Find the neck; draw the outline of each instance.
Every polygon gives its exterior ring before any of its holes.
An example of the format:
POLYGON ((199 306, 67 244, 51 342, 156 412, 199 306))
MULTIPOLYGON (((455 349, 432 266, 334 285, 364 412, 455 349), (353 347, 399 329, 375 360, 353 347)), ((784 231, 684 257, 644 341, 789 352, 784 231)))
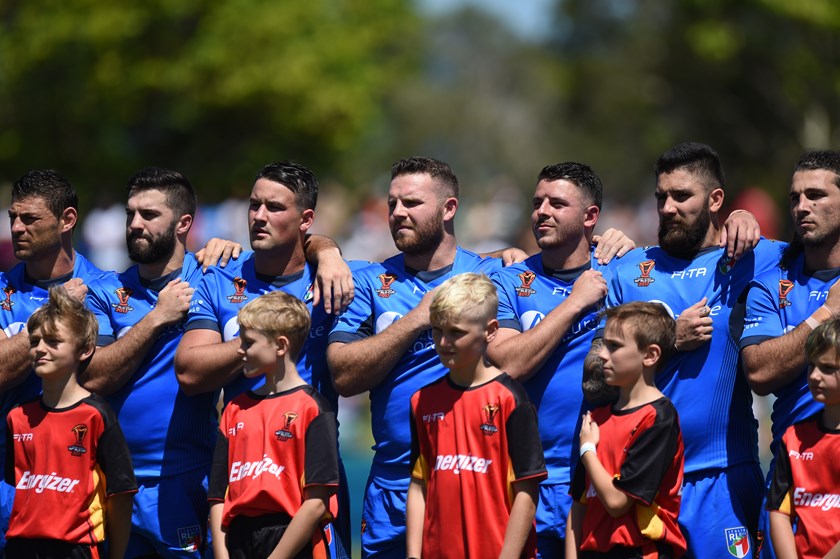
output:
POLYGON ((304 269, 306 261, 302 244, 299 243, 292 247, 280 247, 270 250, 254 250, 254 262, 256 272, 262 275, 271 276, 284 276, 296 273, 304 269))
POLYGON ((38 260, 34 260, 25 262, 25 269, 28 276, 37 280, 47 280, 57 278, 72 273, 74 269, 75 257, 75 253, 69 242, 65 247, 63 244, 58 252, 52 255, 38 260))
POLYGON ((183 267, 186 250, 185 244, 179 240, 170 256, 155 263, 142 263, 138 264, 138 272, 140 277, 146 280, 152 280, 166 275, 183 267))
POLYGON ((302 385, 306 384, 299 375, 294 364, 291 361, 287 362, 278 363, 278 367, 273 371, 267 373, 264 385, 257 390, 257 393, 265 395, 280 393, 302 385))
POLYGON ((829 242, 823 243, 818 246, 804 246, 803 249, 806 270, 815 271, 836 268, 840 267, 840 242, 829 242))
POLYGON ((452 381, 459 386, 467 388, 481 385, 491 380, 500 374, 501 371, 489 364, 483 357, 474 363, 469 364, 462 368, 449 370, 449 374, 452 381))
MULTIPOLYGON (((634 408, 649 403, 659 398, 663 395, 653 384, 646 381, 645 377, 648 373, 646 370, 635 383, 625 387, 620 387, 619 397, 616 406, 619 409, 634 408)), ((650 370, 650 378, 653 378, 654 373, 650 370)))
POLYGON ((60 378, 48 378, 42 379, 42 384, 43 390, 42 399, 45 405, 52 408, 61 408, 70 406, 90 395, 90 392, 80 386, 77 381, 75 370, 68 375, 60 378))
POLYGON ((591 242, 589 238, 584 237, 575 245, 549 248, 542 251, 541 256, 543 265, 554 270, 564 270, 577 268, 582 266, 591 261, 591 255, 590 248, 591 242))
POLYGON ((717 215, 715 214, 712 216, 710 225, 700 247, 698 247, 698 250, 720 245, 721 235, 721 229, 717 215))
POLYGON ((834 430, 840 429, 840 405, 834 404, 836 405, 826 405, 823 411, 821 421, 823 427, 827 429, 834 430))
POLYGON ((430 271, 439 269, 454 263, 457 250, 457 244, 454 235, 446 233, 440 244, 432 250, 422 253, 404 253, 404 261, 406 266, 414 270, 423 271, 430 271))

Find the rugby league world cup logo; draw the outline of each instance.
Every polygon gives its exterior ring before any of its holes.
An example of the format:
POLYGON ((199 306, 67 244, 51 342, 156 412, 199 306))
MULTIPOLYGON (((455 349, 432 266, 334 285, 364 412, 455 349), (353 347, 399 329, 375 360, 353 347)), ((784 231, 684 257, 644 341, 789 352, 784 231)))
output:
POLYGON ((0 304, 0 308, 7 311, 11 311, 12 307, 15 303, 11 299, 12 294, 16 292, 15 288, 11 286, 8 286, 3 289, 4 296, 5 294, 4 300, 0 304))
POLYGON ((235 293, 227 297, 230 302, 236 304, 241 303, 248 299, 247 295, 245 295, 245 290, 247 285, 247 281, 240 277, 235 277, 232 282, 235 290, 235 293))
POLYGON ((495 420, 499 410, 499 404, 487 404, 482 409, 484 416, 485 422, 481 424, 480 428, 484 435, 490 436, 497 433, 498 429, 495 425, 495 420))
POLYGON ((640 276, 634 279, 634 281, 638 287, 647 287, 656 280, 650 277, 651 272, 654 268, 655 262, 654 260, 649 260, 644 262, 639 263, 638 267, 639 267, 641 274, 640 276))
POLYGON ((86 453, 87 449, 83 445, 84 438, 88 431, 88 427, 83 424, 78 424, 71 429, 71 431, 74 435, 76 441, 68 447, 69 452, 74 456, 80 456, 86 453))

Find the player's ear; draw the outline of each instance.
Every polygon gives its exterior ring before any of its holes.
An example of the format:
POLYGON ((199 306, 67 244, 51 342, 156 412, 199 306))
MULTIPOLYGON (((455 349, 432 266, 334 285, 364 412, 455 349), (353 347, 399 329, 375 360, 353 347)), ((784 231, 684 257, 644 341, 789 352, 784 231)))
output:
POLYGON ((709 199, 709 209, 711 213, 718 213, 721 209, 723 204, 724 198, 724 193, 723 189, 719 188, 714 188, 709 194, 708 201, 709 199))
POLYGON ((77 209, 70 207, 64 209, 59 219, 61 224, 61 228, 62 232, 70 231, 74 228, 77 223, 78 218, 78 214, 77 209))
POLYGON ((288 336, 280 335, 275 338, 276 352, 277 356, 282 358, 289 350, 289 341, 288 336))
POLYGON ((90 346, 81 348, 79 359, 81 363, 89 359, 93 354, 96 346, 92 343, 90 346))
POLYGON ((643 364, 648 367, 652 367, 656 365, 659 361, 662 356, 662 352, 661 347, 657 344, 651 344, 647 346, 644 352, 643 364))
POLYGON ((586 208, 584 216, 584 227, 590 228, 594 228, 599 218, 600 210, 597 206, 591 205, 586 208))
POLYGON ((453 197, 449 197, 444 201, 443 206, 443 217, 444 221, 451 221, 455 216, 459 204, 458 199, 453 197))
POLYGON ((497 334, 499 329, 499 323, 497 319, 493 318, 487 322, 485 329, 485 339, 487 343, 491 342, 497 334))
POLYGON ((301 221, 300 228, 301 232, 305 233, 312 226, 314 219, 314 209, 305 209, 301 214, 301 221))
POLYGON ((176 235, 180 236, 188 233, 192 225, 193 221, 193 216, 187 214, 183 214, 179 219, 176 228, 176 235))

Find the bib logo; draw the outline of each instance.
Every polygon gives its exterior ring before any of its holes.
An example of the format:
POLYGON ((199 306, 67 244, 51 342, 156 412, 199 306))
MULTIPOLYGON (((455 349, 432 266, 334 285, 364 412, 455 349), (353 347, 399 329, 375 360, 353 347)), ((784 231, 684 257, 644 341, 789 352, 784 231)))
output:
POLYGON ((639 263, 638 267, 639 267, 641 274, 640 276, 634 279, 634 283, 636 283, 638 287, 647 287, 656 280, 650 277, 651 272, 654 268, 655 262, 654 260, 649 260, 644 262, 639 263))
POLYGON ((201 528, 197 525, 185 527, 177 529, 178 535, 179 545, 184 551, 191 552, 195 552, 200 549, 202 542, 201 528))
POLYGON ((519 297, 528 297, 536 292, 531 286, 536 277, 535 273, 529 270, 518 274, 518 276, 521 282, 521 286, 516 288, 516 292, 519 297))
POLYGON ((791 305, 792 304, 787 298, 787 297, 794 287, 794 283, 790 280, 779 280, 778 290, 779 294, 779 303, 780 309, 791 305))
POLYGON ((85 436, 88 431, 88 427, 83 424, 78 424, 71 429, 75 437, 75 442, 67 448, 72 456, 80 456, 86 453, 87 449, 82 444, 85 436))
POLYGON ((725 275, 731 271, 734 266, 736 262, 736 258, 729 258, 725 255, 720 259, 718 268, 721 273, 725 275))
POLYGON ((12 294, 16 292, 15 288, 11 286, 7 286, 2 290, 5 296, 4 300, 0 304, 0 308, 7 311, 11 311, 12 307, 15 303, 11 299, 12 294))
POLYGON ((500 407, 496 404, 487 404, 482 409, 484 413, 485 423, 481 424, 480 428, 484 435, 490 436, 498 432, 498 430, 494 423, 500 407))
POLYGON ((294 437, 290 430, 292 424, 298 416, 299 414, 295 412, 285 412, 283 415, 285 422, 283 428, 275 431, 276 439, 284 442, 294 437))
POLYGON ((725 535, 727 547, 730 554, 734 557, 740 559, 748 555, 750 551, 750 542, 747 531, 745 527, 733 528, 725 529, 725 535))
POLYGON ((129 299, 133 292, 133 290, 124 286, 115 290, 115 294, 117 295, 119 302, 116 304, 112 304, 112 306, 117 313, 125 314, 135 309, 128 304, 129 299))
POLYGON ((377 276, 382 286, 378 289, 376 289, 378 296, 382 298, 388 298, 392 295, 395 294, 395 290, 391 289, 392 284, 396 281, 397 277, 396 275, 389 273, 384 273, 377 276))
POLYGON ((247 281, 240 277, 235 277, 232 283, 236 292, 232 295, 227 296, 227 298, 230 302, 234 304, 238 304, 243 302, 249 298, 245 294, 245 290, 247 285, 247 281))

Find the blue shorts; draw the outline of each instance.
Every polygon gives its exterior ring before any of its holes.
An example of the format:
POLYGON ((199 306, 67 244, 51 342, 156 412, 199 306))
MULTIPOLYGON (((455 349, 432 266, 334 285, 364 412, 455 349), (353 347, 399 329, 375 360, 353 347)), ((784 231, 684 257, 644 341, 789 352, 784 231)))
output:
POLYGON ((15 487, 6 483, 6 482, 0 479, 0 551, 4 550, 6 545, 5 534, 8 529, 15 493, 15 487))
POLYGON ((133 500, 132 529, 125 557, 129 559, 157 553, 166 558, 187 558, 200 559, 206 543, 209 504, 207 500, 207 475, 203 468, 179 475, 161 478, 141 478, 137 480, 139 489, 133 500))
POLYGON ((688 545, 687 559, 711 559, 752 557, 755 548, 759 514, 764 491, 763 480, 759 464, 747 463, 720 470, 707 470, 685 474, 679 518, 680 527, 688 545))
POLYGON ((566 522, 572 502, 569 492, 571 486, 567 483, 559 483, 555 484, 543 483, 539 487, 539 500, 536 515, 536 527, 538 540, 537 549, 537 558, 565 558, 565 540, 566 522))
POLYGON ((362 513, 362 522, 361 545, 363 558, 390 559, 406 559, 406 509, 407 489, 401 490, 391 490, 380 486, 370 477, 366 487, 362 513))

